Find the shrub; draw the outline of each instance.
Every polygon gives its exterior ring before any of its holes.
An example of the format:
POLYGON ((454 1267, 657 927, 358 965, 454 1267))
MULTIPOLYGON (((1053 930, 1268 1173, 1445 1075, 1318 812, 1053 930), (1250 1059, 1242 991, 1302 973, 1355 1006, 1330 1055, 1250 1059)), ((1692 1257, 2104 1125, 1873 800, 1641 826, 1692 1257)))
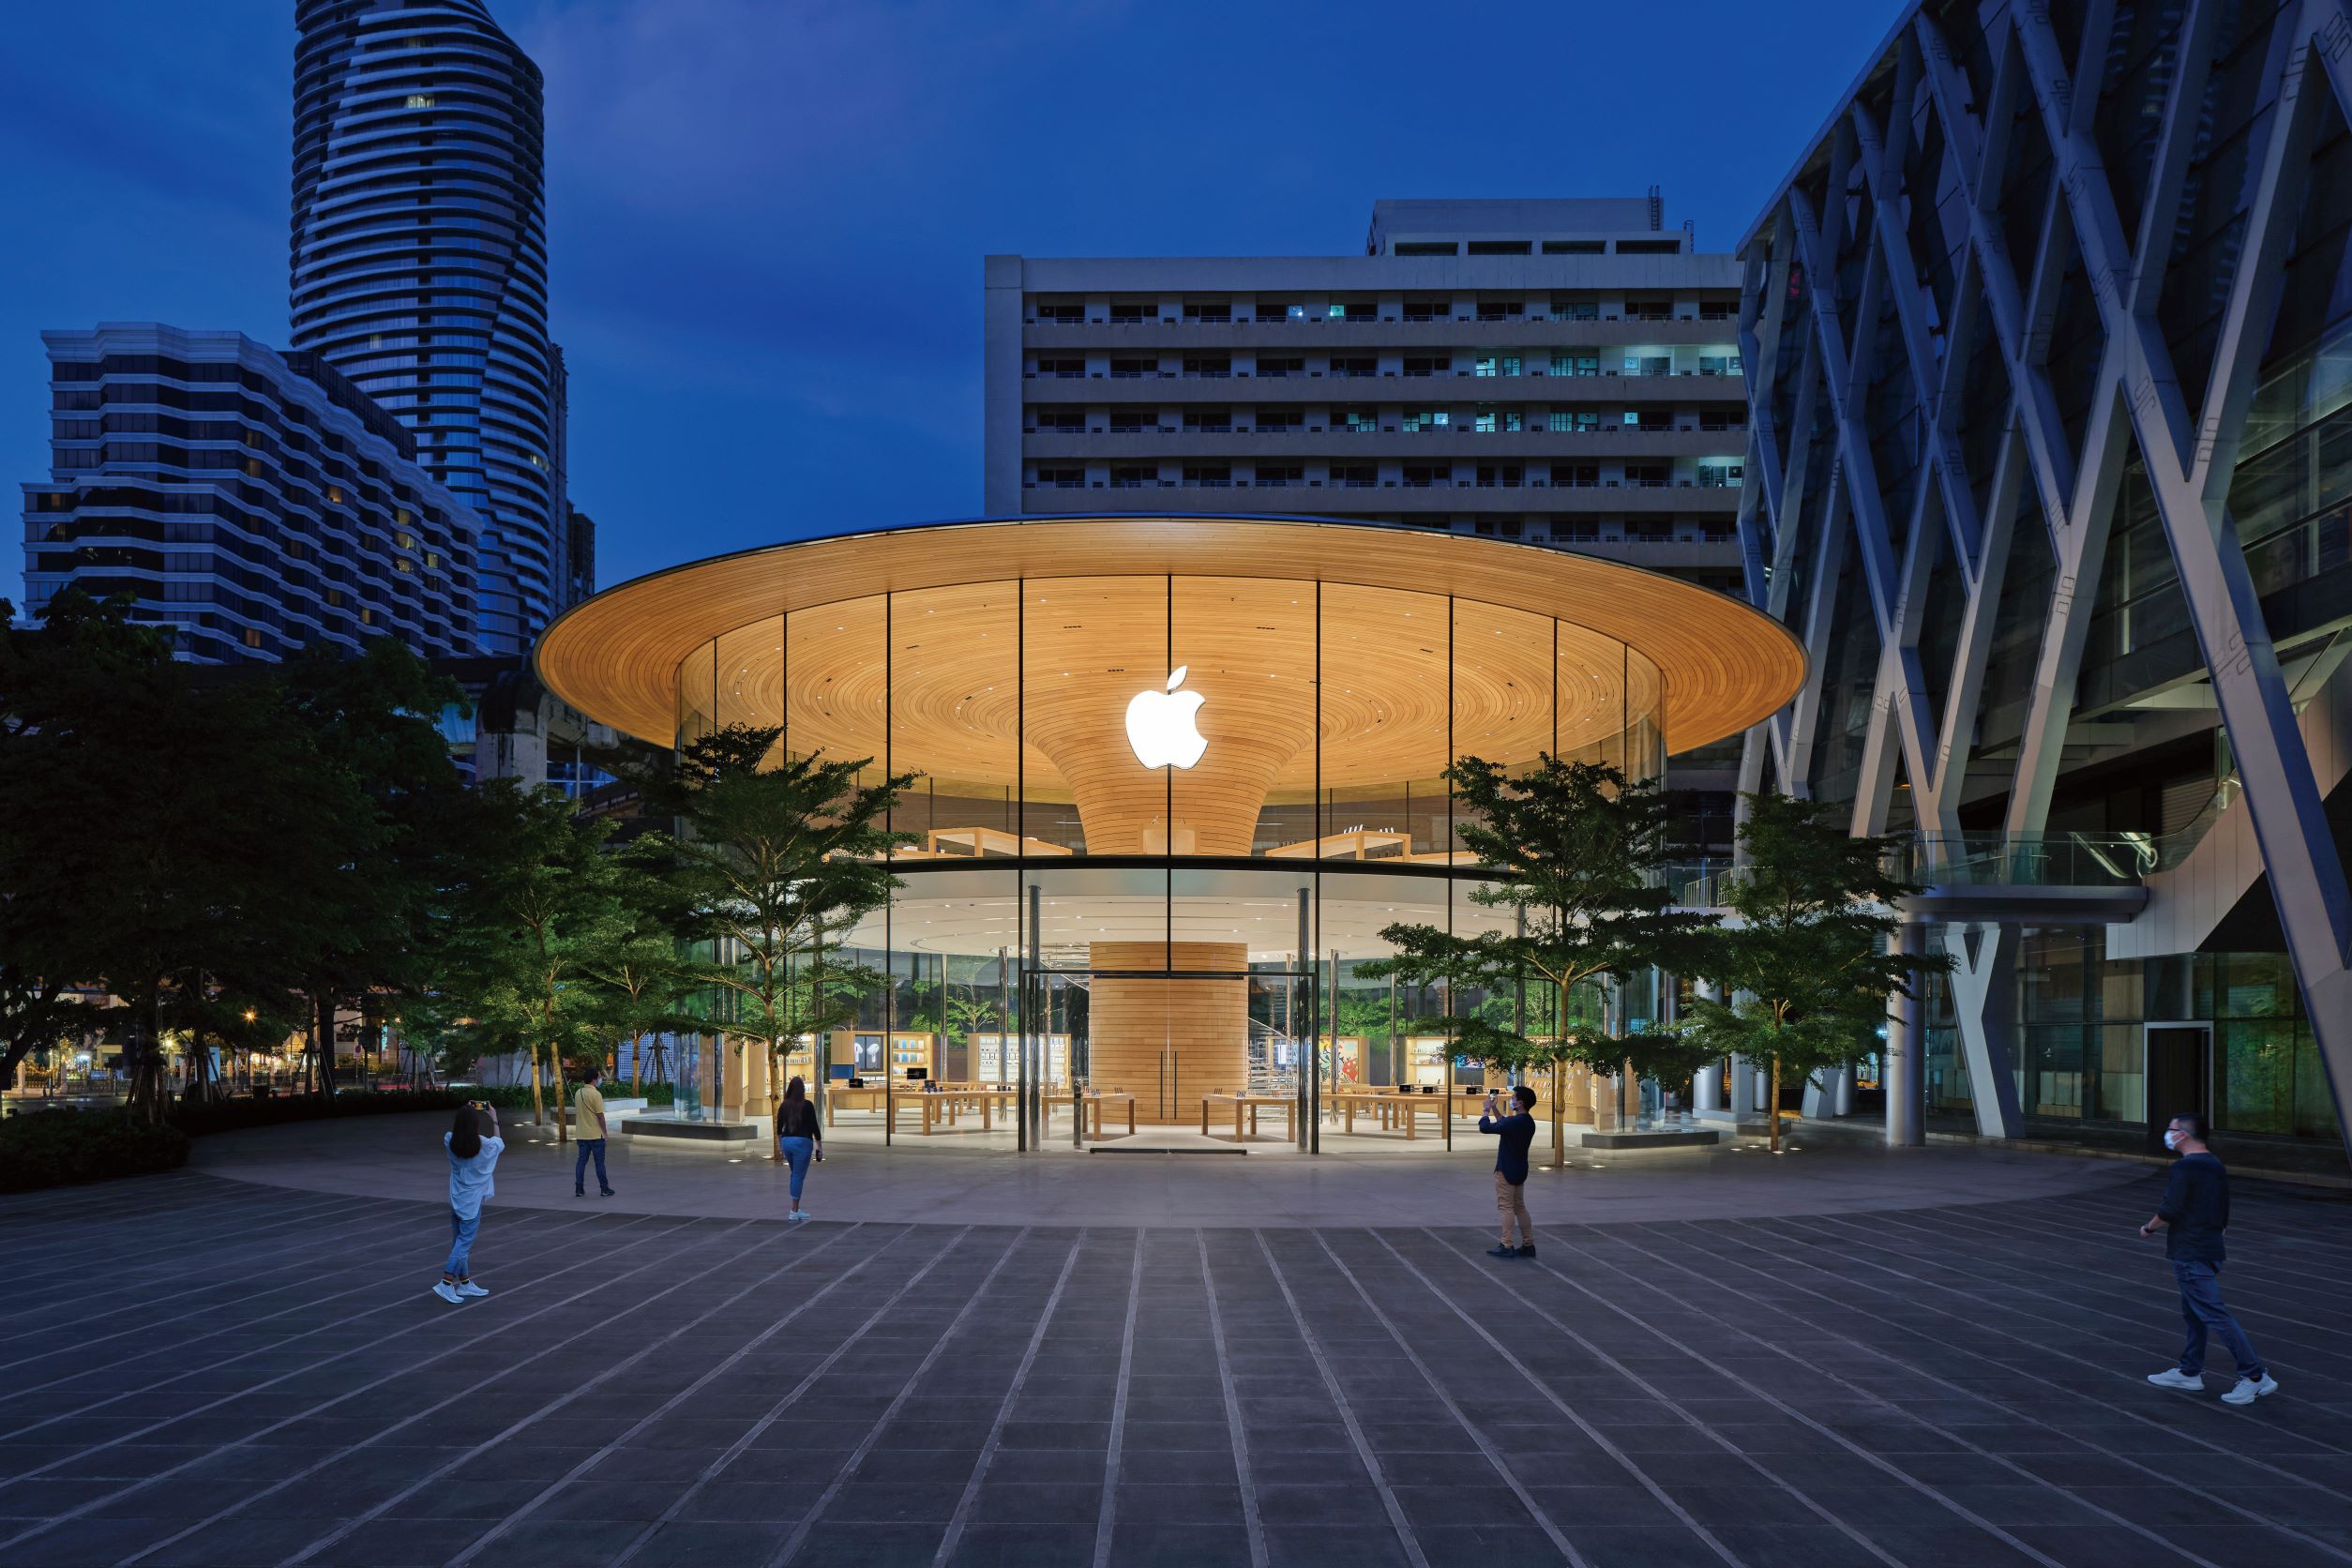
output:
POLYGON ((185 1133, 173 1126, 154 1127, 132 1123, 119 1110, 51 1108, 22 1113, 0 1122, 0 1192, 21 1192, 59 1185, 155 1173, 178 1168, 185 1163, 189 1143, 185 1133))
POLYGON ((407 1090, 403 1091, 339 1091, 330 1100, 317 1095, 292 1095, 264 1099, 237 1098, 202 1104, 182 1104, 173 1107, 172 1119, 176 1126, 192 1136, 259 1126, 354 1116, 434 1110, 451 1112, 464 1096, 448 1090, 407 1090))

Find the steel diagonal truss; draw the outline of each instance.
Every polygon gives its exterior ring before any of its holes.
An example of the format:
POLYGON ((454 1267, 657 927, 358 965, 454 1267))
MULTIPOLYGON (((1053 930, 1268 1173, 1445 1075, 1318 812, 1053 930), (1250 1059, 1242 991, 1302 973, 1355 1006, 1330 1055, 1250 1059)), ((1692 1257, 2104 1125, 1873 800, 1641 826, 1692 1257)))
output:
MULTIPOLYGON (((1809 792, 1819 770, 1840 578, 1851 554, 1877 649, 1873 695, 1851 789, 1854 831, 1884 832, 1900 774, 1918 829, 1955 833, 1964 789, 2005 770, 2007 831, 2043 830, 2074 714, 2076 686, 2121 483, 2136 455, 2171 550, 2341 1122, 2352 1083, 2352 899, 2227 501, 2328 97, 2352 119, 2352 23, 2344 0, 2286 0, 2268 25, 2238 197, 2241 237, 2207 384, 2194 402, 2179 382, 2158 312, 2190 176, 2210 138, 2209 83, 2230 8, 2219 0, 2187 0, 2149 89, 2161 94, 2135 231, 2128 234, 2100 152, 2101 83, 2119 23, 2113 2, 1928 0, 1899 25, 1748 236, 1740 336, 1751 399, 1747 480, 1738 515, 1749 596, 1802 633, 1813 662, 1790 707, 1751 734, 1741 778, 1809 792), (2046 528, 2053 576, 2015 761, 1972 755, 2013 532, 2029 504, 2046 528), (2050 359, 2062 305, 2077 333, 2093 312, 2101 343, 2072 432, 2050 359), (1952 565, 1939 593, 1963 595, 1943 667, 1930 671, 1921 644, 1940 548, 1952 565), (1963 412, 1981 351, 2005 381, 1997 430, 1963 432, 1963 412), (2027 181, 2026 136, 2046 150, 2046 185, 2027 181), (1892 420, 1873 403, 1891 387, 1908 399, 1892 420), (1941 235, 1947 256, 1915 256, 1920 233, 1941 235), (1945 305, 1922 262, 1950 266, 1945 305)), ((2017 929, 1991 924, 1950 929, 1955 1007, 1982 1131, 2007 1136, 2021 1129, 2007 1038, 2017 929)))

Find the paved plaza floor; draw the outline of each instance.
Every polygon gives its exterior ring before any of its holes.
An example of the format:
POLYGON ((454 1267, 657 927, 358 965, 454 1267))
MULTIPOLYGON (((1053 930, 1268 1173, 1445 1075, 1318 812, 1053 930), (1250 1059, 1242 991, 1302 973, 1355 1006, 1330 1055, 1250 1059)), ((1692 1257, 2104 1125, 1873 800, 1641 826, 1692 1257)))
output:
POLYGON ((2224 1288, 2283 1387, 2249 1410, 2146 1386, 2179 1337, 2162 1247, 2133 1234, 2154 1202, 2153 1173, 2108 1162, 1819 1152, 1657 1168, 1684 1217, 1586 1200, 1587 1170, 1535 1178, 1540 1259, 1487 1259, 1490 1188, 1473 1157, 1361 1168, 1353 1215, 1317 1168, 1250 1160, 1249 1192, 1301 1188, 1287 1223, 1162 1219, 1159 1188, 1228 1181, 1177 1156, 1061 1159, 1101 1216, 1148 1211, 1144 1223, 1021 1213, 1019 1181, 964 1158, 892 1164, 896 1214, 845 1214, 870 1156, 845 1153, 818 1170, 826 1218, 785 1226, 765 1168, 615 1168, 621 1199, 573 1200, 553 1150, 513 1150, 474 1257, 490 1296, 453 1309, 427 1293, 447 1238, 446 1213, 391 1159, 436 1133, 410 1117, 335 1129, 381 1190, 291 1179, 332 1148, 314 1127, 206 1140, 199 1170, 0 1200, 11 1334, 0 1394, 0 1564, 1697 1564, 2282 1568, 2352 1560, 2352 1205, 2337 1195, 2240 1185, 2224 1288), (769 1200, 765 1214, 645 1206, 732 1184, 769 1200), (1751 1186, 1781 1212, 1753 1214, 1714 1190, 1751 1186), (1425 1189, 1434 1207, 1395 1213, 1396 1194, 1425 1189))

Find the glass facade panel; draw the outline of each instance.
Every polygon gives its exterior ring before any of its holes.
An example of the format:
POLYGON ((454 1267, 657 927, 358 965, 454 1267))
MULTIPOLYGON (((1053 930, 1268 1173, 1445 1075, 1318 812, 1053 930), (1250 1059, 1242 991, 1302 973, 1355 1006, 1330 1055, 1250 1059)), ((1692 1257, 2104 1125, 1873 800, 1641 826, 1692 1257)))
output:
POLYGON ((2296 1024, 2288 1018, 2226 1020, 2216 1029, 2216 1046, 2221 1057, 2223 1101, 2216 1122, 2233 1131, 2283 1134, 2293 1131, 2296 1024))
MULTIPOLYGON (((1131 682, 1130 727, 1141 716, 1153 731, 1165 725, 1172 746, 1191 745, 1192 724, 1203 744, 1193 765, 1164 768, 1177 853, 1312 855, 1311 809, 1319 755, 1315 583, 1229 578, 1177 578, 1168 587, 1168 656, 1186 677, 1175 692, 1149 690, 1149 680, 1131 682)), ((1158 835, 1148 835, 1147 851, 1163 848, 1158 835)), ((1119 759, 1132 772, 1136 757, 1119 759)))
MULTIPOLYGON (((774 729, 782 727, 782 617, 751 624, 715 640, 716 721, 721 727, 734 725, 774 729)), ((780 761, 781 737, 770 761, 780 761)))
POLYGON ((1443 774, 1450 757, 1475 754, 1524 770, 1547 750, 1653 777, 1665 765, 1664 682, 1652 662, 1610 638, 1534 612, 1431 594, 1308 581, 1139 576, 972 584, 845 600, 741 626, 690 652, 678 666, 680 743, 729 724, 780 727, 791 755, 860 759, 915 778, 892 824, 916 837, 909 860, 1077 854, 1420 861, 1460 857, 1443 774))
MULTIPOLYGON (((1168 583, 1163 576, 1036 580, 1022 587, 1022 705, 1018 716, 1028 767, 1023 781, 1025 832, 1058 847, 1090 854, 1196 853, 1181 823, 1171 844, 1168 773, 1146 765, 1133 751, 1126 715, 1136 697, 1165 690, 1181 658, 1172 649, 1168 617, 1168 583)), ((1148 722, 1151 744, 1181 738, 1181 725, 1148 722)), ((1163 705, 1151 711, 1175 719, 1181 710, 1163 705)))
POLYGON ((681 747, 707 734, 718 727, 716 689, 716 646, 708 643, 691 652, 680 664, 678 674, 678 742, 681 747))
POLYGON ((988 582, 845 599, 745 625, 691 652, 679 665, 679 742, 733 724, 780 727, 779 754, 871 761, 865 776, 912 776, 890 825, 912 839, 897 852, 900 886, 889 903, 837 936, 839 956, 882 977, 852 1023, 793 1057, 787 1069, 828 1078, 837 1126, 1010 1139, 1022 1033, 1036 1039, 1048 1138, 1067 1139, 1074 1085, 1118 1132, 1128 1119, 1278 1138, 1292 1130, 1286 1104, 1310 1064, 1320 1077, 1332 1126, 1442 1149, 1476 1103, 1441 1091, 1483 1085, 1484 1068, 1448 1059, 1443 1020, 1470 1014, 1533 1030, 1558 1028, 1558 1002, 1537 983, 1456 993, 1363 977, 1360 966, 1393 951, 1380 933, 1398 924, 1508 930, 1512 914, 1480 906, 1443 776, 1450 756, 1480 755, 1523 771, 1549 751, 1651 776, 1663 765, 1665 686, 1652 664, 1616 641, 1537 613, 1430 593, 1307 581, 1140 575, 988 582), (1377 1098, 1398 1088, 1431 1093, 1410 1116, 1377 1098))
POLYGON ((1319 656, 1329 677, 1323 703, 1321 760, 1322 835, 1364 831, 1364 858, 1442 859, 1450 844, 1449 794, 1445 779, 1450 727, 1445 599, 1436 596, 1333 582, 1322 586, 1319 656))
POLYGON ((867 761, 871 764, 860 776, 879 781, 889 769, 887 724, 888 669, 886 624, 890 610, 885 596, 869 596, 796 611, 786 617, 782 661, 787 694, 784 708, 785 744, 794 757, 822 756, 830 761, 867 761))
POLYGON ((2105 927, 2030 927, 2021 935, 2016 986, 2021 1106, 2030 1119, 2144 1125, 2151 1110, 2147 1101, 2147 1033, 2150 1025, 2206 1024, 2212 1028, 2215 1126, 2226 1133, 2334 1138, 2337 1135, 2332 1106, 2287 958, 2278 954, 2194 954, 2122 959, 2105 957, 2105 927))
MULTIPOLYGON (((916 836, 904 853, 923 859, 1006 859, 1016 852, 1020 761, 1018 723, 1019 668, 1018 608, 1014 584, 995 583, 895 595, 891 596, 889 688, 891 759, 894 771, 914 776, 892 819, 893 829, 916 836)), ((1000 896, 1010 897, 1015 884, 1008 873, 1000 896)))

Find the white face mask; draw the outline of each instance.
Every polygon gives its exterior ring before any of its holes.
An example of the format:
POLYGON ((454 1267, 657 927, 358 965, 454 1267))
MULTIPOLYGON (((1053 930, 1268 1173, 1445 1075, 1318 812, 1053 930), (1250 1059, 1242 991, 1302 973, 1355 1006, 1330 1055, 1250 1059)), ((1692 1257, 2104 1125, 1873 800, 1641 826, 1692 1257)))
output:
POLYGON ((2168 1150, 2177 1150, 2184 1135, 2177 1129, 2167 1129, 2164 1136, 2164 1142, 2168 1150))

